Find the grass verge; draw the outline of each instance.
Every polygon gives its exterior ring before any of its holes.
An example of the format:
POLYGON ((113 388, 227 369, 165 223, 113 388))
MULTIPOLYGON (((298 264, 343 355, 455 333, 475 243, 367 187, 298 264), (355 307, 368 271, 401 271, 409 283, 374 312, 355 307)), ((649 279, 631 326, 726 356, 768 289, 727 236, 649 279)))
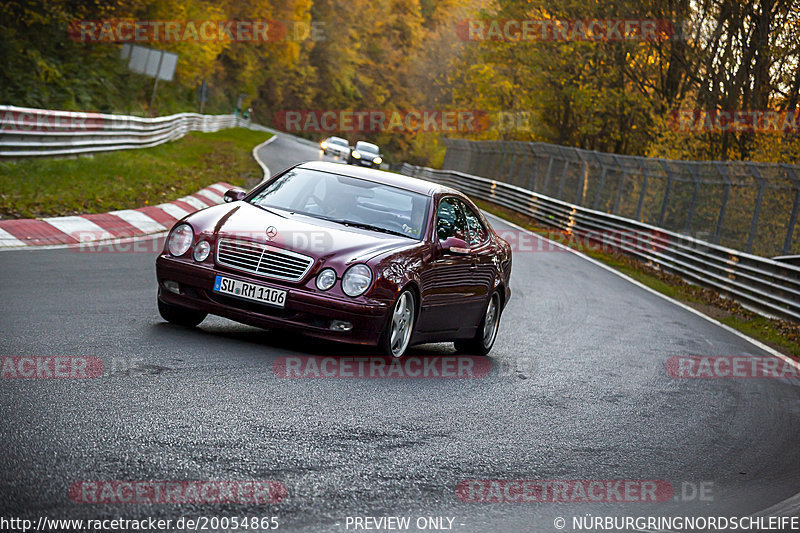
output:
POLYGON ((212 133, 192 132, 181 139, 151 148, 118 151, 67 159, 29 159, 12 162, 0 162, 0 215, 4 218, 28 218, 104 212, 157 204, 177 199, 216 182, 223 181, 240 186, 245 186, 261 179, 262 171, 251 155, 252 148, 269 138, 272 134, 235 127, 212 133))
POLYGON ((500 206, 483 201, 474 202, 483 210, 501 217, 538 234, 569 246, 621 272, 647 286, 687 305, 767 345, 784 354, 800 359, 800 324, 789 321, 766 318, 744 308, 735 301, 722 297, 715 291, 691 284, 676 275, 664 272, 650 265, 620 253, 587 249, 571 239, 565 237, 565 232, 543 226, 534 219, 500 206))

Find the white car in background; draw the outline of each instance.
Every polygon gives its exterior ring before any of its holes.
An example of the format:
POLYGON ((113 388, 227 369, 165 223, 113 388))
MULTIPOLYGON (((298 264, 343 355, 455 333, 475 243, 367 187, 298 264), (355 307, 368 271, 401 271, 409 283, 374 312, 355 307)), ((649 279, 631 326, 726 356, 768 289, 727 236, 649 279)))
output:
POLYGON ((342 138, 333 136, 326 139, 319 144, 325 155, 332 154, 341 158, 349 158, 351 149, 348 141, 342 138))

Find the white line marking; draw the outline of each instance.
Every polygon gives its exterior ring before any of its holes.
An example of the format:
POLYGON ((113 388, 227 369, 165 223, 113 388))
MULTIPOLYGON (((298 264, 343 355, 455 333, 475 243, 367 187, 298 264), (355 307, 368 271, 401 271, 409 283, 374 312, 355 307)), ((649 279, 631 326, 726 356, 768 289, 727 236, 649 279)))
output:
POLYGON ((77 239, 82 242, 87 240, 87 236, 91 241, 113 237, 110 233, 98 225, 85 218, 78 216, 67 216, 63 217, 59 217, 43 218, 44 221, 50 224, 60 231, 77 239))
POLYGON ((177 199, 179 200, 185 202, 199 210, 204 209, 209 206, 204 203, 198 199, 191 196, 187 196, 177 199))
POLYGON ((800 371, 800 363, 753 338, 733 328, 722 323, 683 303, 653 289, 630 277, 625 274, 574 249, 560 243, 553 241, 493 214, 484 211, 485 215, 500 221, 528 234, 534 236, 541 238, 602 268, 651 293, 684 309, 714 324, 743 339, 764 351, 790 364, 800 371))
POLYGON ((196 193, 201 195, 210 200, 216 204, 219 204, 223 202, 222 196, 213 191, 207 190, 210 188, 206 188, 201 190, 196 193))
POLYGON ((192 213, 177 205, 170 203, 161 204, 155 207, 160 209, 169 215, 179 220, 192 213))
POLYGON ((27 246, 27 243, 23 241, 18 239, 6 231, 0 228, 0 247, 10 247, 27 246))
POLYGON ((163 231, 166 231, 165 227, 140 211, 132 210, 121 210, 111 212, 109 213, 120 218, 129 224, 135 227, 146 234, 163 231))
POLYGON ((279 135, 273 134, 273 136, 269 139, 253 148, 252 155, 256 162, 259 164, 263 171, 263 177, 262 182, 268 180, 271 176, 270 170, 266 164, 259 158, 257 154, 259 149, 269 144, 277 139, 279 135))

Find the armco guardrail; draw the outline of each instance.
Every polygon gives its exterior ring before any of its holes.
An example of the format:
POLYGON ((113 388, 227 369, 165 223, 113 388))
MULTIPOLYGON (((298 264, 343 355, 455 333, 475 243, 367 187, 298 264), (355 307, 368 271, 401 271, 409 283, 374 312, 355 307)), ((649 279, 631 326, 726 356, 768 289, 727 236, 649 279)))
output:
POLYGON ((715 290, 762 314, 800 321, 800 267, 734 250, 633 220, 562 201, 513 185, 452 170, 436 170, 404 164, 401 169, 402 174, 423 178, 456 188, 475 198, 488 201, 531 217, 544 224, 584 237, 595 237, 634 257, 679 275, 689 281, 715 290))
POLYGON ((152 147, 182 137, 191 131, 212 132, 227 128, 240 126, 249 127, 250 123, 233 115, 203 115, 192 113, 184 113, 161 117, 148 118, 120 115, 46 110, 0 105, 0 158, 16 158, 46 156, 65 156, 119 150, 152 147))

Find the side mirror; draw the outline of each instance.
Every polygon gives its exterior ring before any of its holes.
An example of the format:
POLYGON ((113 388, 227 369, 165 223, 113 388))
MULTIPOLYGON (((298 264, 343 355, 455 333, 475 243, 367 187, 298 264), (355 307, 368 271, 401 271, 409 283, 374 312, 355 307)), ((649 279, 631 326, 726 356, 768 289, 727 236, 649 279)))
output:
POLYGON ((223 198, 226 203, 229 202, 242 200, 246 196, 246 192, 237 188, 227 190, 224 194, 223 198))
POLYGON ((440 247, 443 253, 450 254, 455 254, 459 255, 468 254, 470 251, 469 245, 463 240, 459 238, 451 236, 440 242, 440 247))

